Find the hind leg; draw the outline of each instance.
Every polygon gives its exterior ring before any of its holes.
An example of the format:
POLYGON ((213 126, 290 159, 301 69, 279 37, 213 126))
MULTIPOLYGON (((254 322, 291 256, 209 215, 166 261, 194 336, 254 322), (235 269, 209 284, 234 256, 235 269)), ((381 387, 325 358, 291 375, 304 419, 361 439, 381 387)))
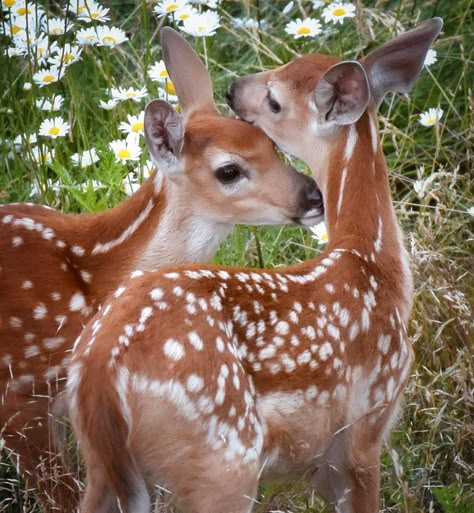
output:
POLYGON ((122 490, 115 491, 108 480, 102 464, 99 459, 89 451, 87 451, 86 464, 87 470, 86 483, 87 481, 86 490, 80 509, 80 513, 149 513, 150 509, 150 500, 149 495, 144 483, 141 479, 137 479, 136 485, 130 490, 134 493, 127 494, 122 490))
POLYGON ((52 427, 51 398, 44 396, 31 396, 18 398, 15 394, 11 393, 4 397, 0 422, 2 429, 2 436, 5 441, 5 447, 13 463, 20 471, 24 477, 28 487, 33 489, 41 502, 45 512, 51 512, 72 513, 76 511, 79 500, 79 486, 74 474, 71 474, 56 446, 52 427), (21 409, 16 405, 21 404, 21 409))
POLYGON ((234 462, 237 464, 223 465, 216 465, 208 470, 199 480, 195 479, 181 490, 176 490, 182 498, 180 502, 184 510, 190 513, 251 513, 257 491, 258 477, 258 470, 256 465, 251 465, 234 462))

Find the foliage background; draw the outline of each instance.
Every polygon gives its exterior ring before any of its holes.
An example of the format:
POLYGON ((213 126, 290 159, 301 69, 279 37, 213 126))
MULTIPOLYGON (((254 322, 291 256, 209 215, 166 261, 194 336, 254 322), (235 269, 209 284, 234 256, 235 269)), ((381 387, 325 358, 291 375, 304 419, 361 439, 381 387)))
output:
MULTIPOLYGON (((282 13, 287 1, 260 0, 243 2, 224 1, 218 9, 223 24, 215 36, 199 40, 189 37, 208 64, 222 112, 229 112, 222 99, 225 89, 233 77, 280 65, 298 55, 316 51, 336 54, 347 59, 357 59, 398 32, 435 15, 444 17, 445 26, 435 46, 438 61, 425 70, 411 94, 387 96, 380 110, 380 126, 396 209, 406 235, 415 274, 416 295, 410 330, 417 357, 401 418, 383 454, 382 511, 419 513, 427 511, 468 513, 474 511, 474 461, 473 256, 473 150, 474 66, 473 2, 469 0, 387 0, 357 1, 357 15, 317 37, 297 40, 283 31, 286 24, 305 13, 319 19, 320 15, 310 1, 297 1, 287 15, 282 13), (420 112, 439 105, 445 113, 437 127, 423 127, 418 123, 420 112), (237 17, 251 18, 258 21, 256 28, 236 28, 231 21, 237 17), (423 184, 423 194, 414 190, 416 180, 423 184)), ((123 102, 109 112, 97 106, 111 86, 147 86, 150 99, 164 93, 148 78, 148 66, 160 59, 159 30, 166 19, 157 20, 147 1, 103 1, 103 5, 110 8, 111 24, 124 28, 130 41, 114 48, 86 48, 80 61, 69 68, 62 82, 24 92, 23 83, 31 80, 34 67, 27 59, 0 54, 0 202, 35 201, 69 212, 98 211, 124 199, 123 184, 132 167, 116 163, 107 146, 110 141, 121 136, 117 126, 128 114, 140 112, 146 103, 123 102), (72 124, 70 136, 46 142, 57 150, 52 164, 36 166, 27 156, 27 144, 14 150, 13 139, 21 134, 33 134, 47 115, 36 108, 35 99, 55 92, 66 96, 60 114, 72 124), (71 166, 70 154, 94 146, 102 160, 86 169, 71 166), (104 186, 97 189, 91 180, 99 180, 104 186)), ((215 258, 215 262, 276 267, 310 258, 321 250, 307 231, 299 228, 262 228, 240 227, 228 238, 215 258)), ((321 502, 301 483, 286 485, 268 483, 262 485, 257 511, 326 512, 321 502)), ((5 458, 0 461, 0 512, 38 511, 31 494, 26 491, 5 458)), ((55 15, 61 15, 67 2, 36 2, 55 15)), ((0 36, 4 49, 10 38, 0 36)), ((303 170, 304 164, 292 161, 303 170)))

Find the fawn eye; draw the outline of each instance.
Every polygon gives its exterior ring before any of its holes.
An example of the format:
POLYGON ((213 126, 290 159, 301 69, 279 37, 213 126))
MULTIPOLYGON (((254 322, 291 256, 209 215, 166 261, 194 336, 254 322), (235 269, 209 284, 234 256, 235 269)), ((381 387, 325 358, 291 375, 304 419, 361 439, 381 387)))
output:
POLYGON ((270 110, 274 113, 279 113, 281 110, 281 106, 270 94, 270 92, 269 91, 267 95, 267 99, 269 106, 270 110))
POLYGON ((238 166, 233 164, 229 164, 218 168, 216 171, 216 177, 221 183, 226 184, 233 182, 238 179, 241 175, 241 171, 238 166))

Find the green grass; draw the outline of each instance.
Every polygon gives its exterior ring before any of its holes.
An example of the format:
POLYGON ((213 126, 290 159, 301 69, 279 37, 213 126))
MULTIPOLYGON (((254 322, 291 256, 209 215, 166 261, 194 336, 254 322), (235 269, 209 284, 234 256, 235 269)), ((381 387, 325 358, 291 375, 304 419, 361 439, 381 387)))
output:
MULTIPOLYGON (((400 421, 383 456, 382 485, 382 511, 414 513, 433 511, 464 513, 474 511, 474 392, 473 323, 474 217, 466 211, 474 206, 473 146, 474 108, 474 30, 472 0, 422 2, 395 0, 358 2, 358 16, 334 27, 333 33, 308 40, 295 40, 284 32, 285 23, 312 11, 310 1, 296 2, 288 16, 280 15, 287 1, 260 0, 255 2, 224 2, 219 11, 224 23, 215 36, 196 43, 197 50, 207 61, 222 112, 228 112, 222 96, 232 77, 278 66, 300 54, 316 51, 337 54, 348 59, 360 58, 373 47, 391 38, 398 29, 409 29, 419 21, 437 14, 445 19, 443 33, 435 44, 439 60, 424 71, 411 95, 389 95, 380 109, 380 127, 397 213, 406 234, 406 242, 412 257, 416 292, 410 332, 417 356, 400 421), (445 112, 437 128, 420 126, 419 113, 439 105, 445 112), (233 29, 230 20, 237 15, 260 19, 260 30, 233 29), (414 191, 415 180, 430 177, 431 182, 423 198, 414 191)), ((150 99, 158 95, 158 85, 147 77, 148 66, 161 58, 159 43, 159 25, 146 1, 106 1, 112 20, 108 24, 124 28, 130 40, 114 49, 85 47, 81 61, 72 65, 61 82, 24 92, 23 82, 30 81, 36 65, 24 57, 0 56, 0 202, 35 201, 69 212, 98 211, 124 200, 122 181, 133 168, 115 163, 107 143, 122 136, 117 124, 143 109, 145 103, 122 102, 112 112, 99 109, 98 102, 111 86, 147 86, 150 99), (60 114, 72 124, 71 135, 61 139, 43 141, 56 149, 52 165, 36 165, 26 158, 28 145, 14 152, 12 140, 18 135, 36 133, 42 120, 60 114), (70 154, 94 146, 102 160, 85 170, 71 165, 70 154), (49 114, 36 109, 35 99, 54 93, 64 94, 65 101, 60 113, 49 114), (104 183, 104 188, 82 187, 93 179, 104 183), (49 187, 48 180, 59 183, 58 192, 49 187), (31 197, 33 185, 41 192, 31 197)), ((222 246, 214 260, 219 263, 276 267, 312 258, 319 250, 307 231, 299 228, 238 228, 222 246)), ((328 510, 302 483, 288 485, 262 484, 259 511, 277 510, 307 513, 328 510)), ((0 462, 0 512, 37 512, 32 495, 26 491, 5 459, 0 462)), ((66 2, 43 2, 47 11, 59 15, 66 2)), ((57 40, 73 41, 75 29, 57 40)), ((0 36, 3 47, 9 42, 8 37, 0 36)))

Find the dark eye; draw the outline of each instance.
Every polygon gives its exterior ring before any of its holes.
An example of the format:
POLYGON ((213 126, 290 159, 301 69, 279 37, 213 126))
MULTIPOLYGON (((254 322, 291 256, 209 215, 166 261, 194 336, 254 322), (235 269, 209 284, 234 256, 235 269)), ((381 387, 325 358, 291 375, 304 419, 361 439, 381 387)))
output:
POLYGON ((216 176, 219 181, 225 184, 231 183, 240 177, 241 173, 240 168, 235 165, 231 164, 227 165, 221 167, 216 170, 216 176))
POLYGON ((267 98, 270 109, 273 113, 279 113, 281 110, 281 106, 268 92, 267 98))

